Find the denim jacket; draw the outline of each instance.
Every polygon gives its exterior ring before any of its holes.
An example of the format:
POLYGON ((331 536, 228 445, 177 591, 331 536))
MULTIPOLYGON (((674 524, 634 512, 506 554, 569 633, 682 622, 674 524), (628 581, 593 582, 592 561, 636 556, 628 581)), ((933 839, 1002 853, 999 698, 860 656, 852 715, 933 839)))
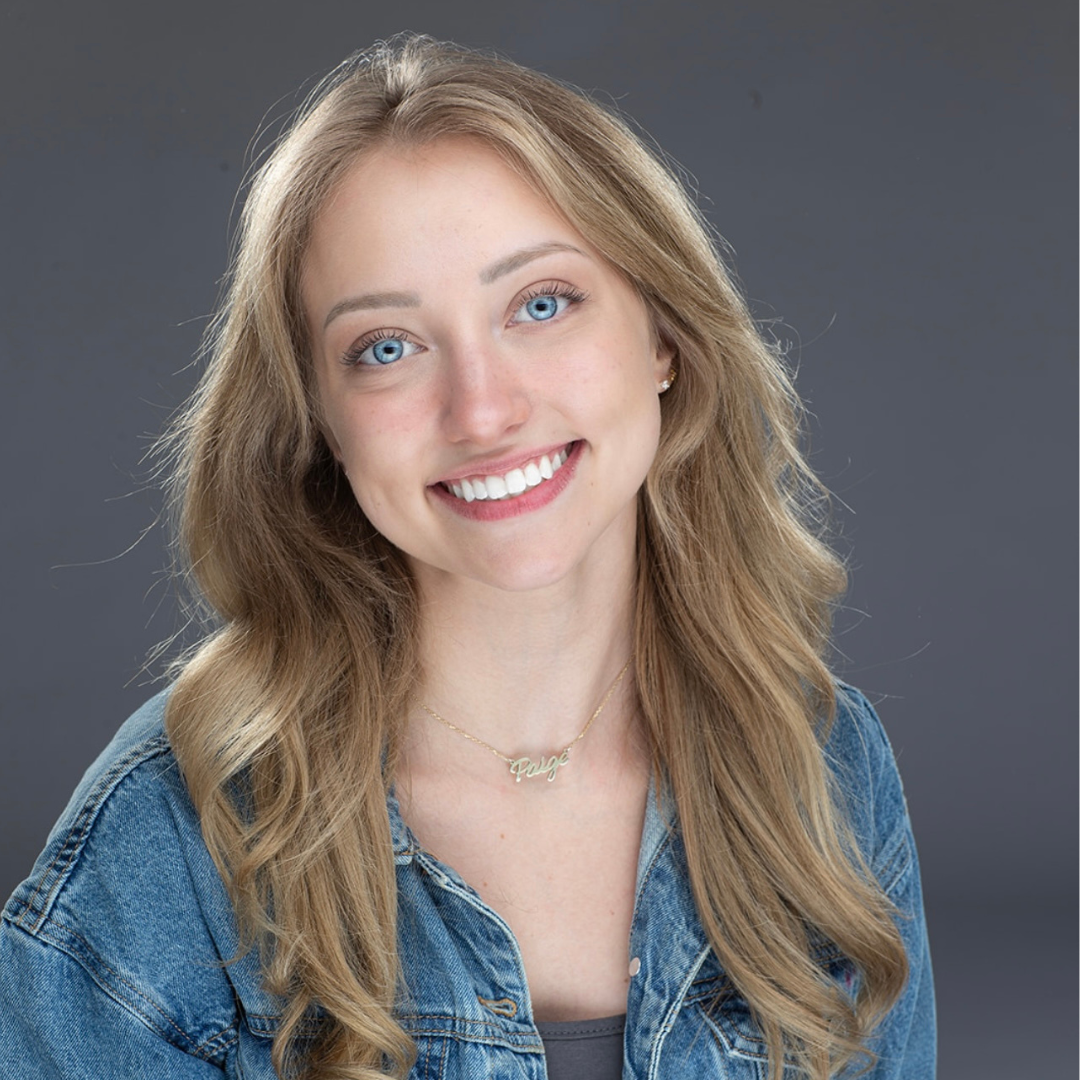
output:
MULTIPOLYGON (((237 949, 237 930, 225 889, 200 835, 199 823, 162 727, 165 694, 152 699, 127 722, 84 777, 27 880, 14 891, 0 922, 0 1076, 6 1080, 222 1080, 274 1080, 270 1053, 282 1003, 263 989, 255 950, 229 965, 237 949)), ((405 982, 397 1017, 419 1049, 409 1080, 544 1080, 544 1048, 535 1025, 521 955, 510 928, 456 873, 420 848, 391 799, 389 804, 399 897, 399 946, 405 982)), ((636 900, 627 959, 631 977, 624 1049, 623 1080, 764 1080, 767 1050, 746 1004, 716 961, 696 916, 687 878, 684 851, 669 799, 649 797, 639 857, 636 900)), ((878 1059, 870 1080, 919 1080, 934 1077, 935 1029, 932 983, 916 855, 894 758, 873 709, 858 692, 841 685, 838 714, 825 749, 865 859, 900 912, 899 926, 911 964, 906 990, 870 1040, 878 1059)), ((859 977, 845 958, 823 946, 817 960, 851 993, 859 977)))

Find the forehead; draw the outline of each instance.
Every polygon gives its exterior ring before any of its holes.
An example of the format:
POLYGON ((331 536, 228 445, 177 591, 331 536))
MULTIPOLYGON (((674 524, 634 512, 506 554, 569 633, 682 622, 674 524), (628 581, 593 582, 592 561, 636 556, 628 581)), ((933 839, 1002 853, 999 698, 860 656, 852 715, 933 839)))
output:
POLYGON ((305 258, 305 277, 347 262, 370 262, 388 271, 410 262, 419 272, 435 258, 496 256, 509 246, 558 240, 587 248, 587 242, 561 212, 491 148, 476 140, 454 137, 418 146, 385 145, 368 152, 345 173, 317 214, 305 258))

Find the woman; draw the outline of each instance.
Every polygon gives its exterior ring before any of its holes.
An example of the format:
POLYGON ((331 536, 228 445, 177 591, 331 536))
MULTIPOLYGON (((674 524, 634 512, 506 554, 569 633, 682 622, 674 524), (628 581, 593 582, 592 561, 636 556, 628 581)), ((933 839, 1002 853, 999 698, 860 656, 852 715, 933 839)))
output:
POLYGON ((34 871, 5 908, 0 1061, 21 1076, 567 1077, 830 1076, 866 1066, 875 1078, 933 1075, 933 999, 915 855, 895 766, 877 719, 861 694, 834 681, 821 659, 843 570, 813 532, 819 493, 797 450, 797 403, 776 353, 762 341, 678 182, 619 121, 577 93, 508 63, 409 36, 350 61, 324 84, 258 173, 248 198, 227 298, 211 334, 209 371, 169 442, 181 549, 217 624, 170 687, 128 722, 82 784, 34 871))

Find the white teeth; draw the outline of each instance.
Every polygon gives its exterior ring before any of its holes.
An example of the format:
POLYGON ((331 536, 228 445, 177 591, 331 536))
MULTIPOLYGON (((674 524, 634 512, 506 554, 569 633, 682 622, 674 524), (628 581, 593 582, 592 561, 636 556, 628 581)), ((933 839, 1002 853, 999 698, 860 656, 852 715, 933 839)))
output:
POLYGON ((456 497, 467 502, 478 500, 500 500, 515 497, 551 478, 567 461, 569 454, 567 447, 551 455, 544 455, 537 461, 531 461, 522 467, 512 469, 503 476, 491 475, 484 478, 463 479, 444 483, 444 487, 456 497))
POLYGON ((506 474, 505 480, 508 493, 512 495, 520 494, 526 490, 527 485, 524 473, 522 469, 518 468, 513 470, 506 474))

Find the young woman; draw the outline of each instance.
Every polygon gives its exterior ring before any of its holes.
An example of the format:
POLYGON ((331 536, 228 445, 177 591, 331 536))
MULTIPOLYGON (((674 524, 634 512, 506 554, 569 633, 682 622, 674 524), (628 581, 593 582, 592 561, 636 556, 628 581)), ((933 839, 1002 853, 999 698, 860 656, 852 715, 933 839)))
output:
POLYGON ((0 935, 0 1072, 21 1077, 472 1078, 726 1077, 933 1076, 933 999, 916 858, 896 768, 878 720, 861 694, 835 681, 821 659, 843 570, 814 533, 820 492, 798 453, 797 402, 777 353, 762 340, 679 183, 620 121, 581 95, 510 63, 410 36, 353 59, 328 79, 259 172, 248 196, 227 299, 211 334, 208 372, 169 442, 181 549, 216 622, 169 688, 130 720, 86 777, 31 875, 8 902, 0 935))

